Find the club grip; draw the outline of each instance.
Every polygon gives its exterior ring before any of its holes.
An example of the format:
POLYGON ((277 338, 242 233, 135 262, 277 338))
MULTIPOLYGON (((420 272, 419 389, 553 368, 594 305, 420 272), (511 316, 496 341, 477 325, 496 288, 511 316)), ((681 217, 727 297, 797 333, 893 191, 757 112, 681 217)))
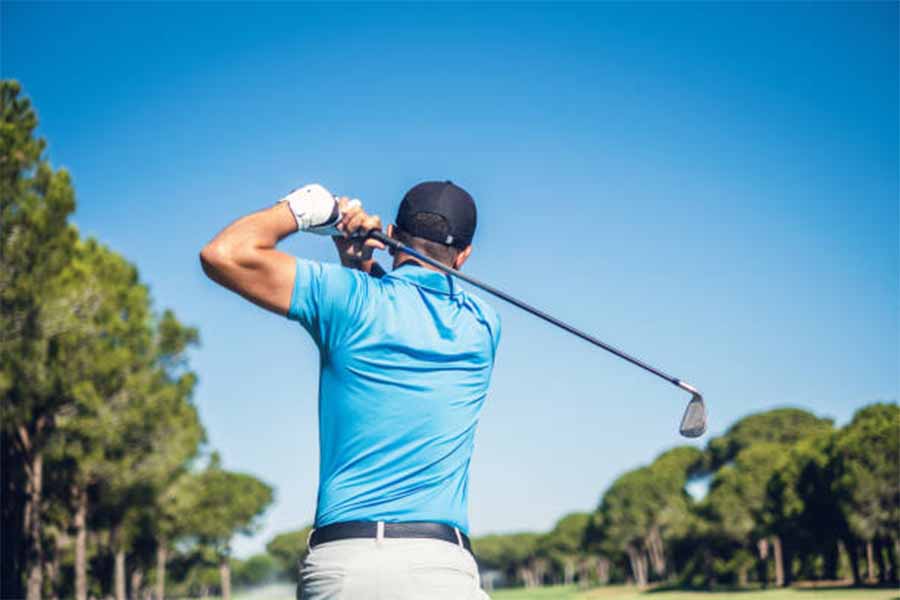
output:
POLYGON ((382 243, 395 249, 402 249, 403 245, 402 243, 394 239, 387 236, 383 231, 379 230, 371 230, 367 237, 374 239, 382 243))

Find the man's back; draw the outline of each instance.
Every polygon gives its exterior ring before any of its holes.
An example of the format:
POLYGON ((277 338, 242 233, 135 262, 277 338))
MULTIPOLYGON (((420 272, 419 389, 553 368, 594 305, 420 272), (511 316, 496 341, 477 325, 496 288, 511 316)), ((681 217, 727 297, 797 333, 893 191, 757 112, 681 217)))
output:
POLYGON ((386 249, 385 243, 370 236, 383 228, 380 218, 363 212, 360 201, 334 195, 316 183, 294 190, 274 207, 245 216, 223 229, 201 252, 202 267, 212 279, 264 308, 300 322, 320 348, 320 484, 316 521, 302 566, 298 594, 306 600, 445 600, 485 599, 467 531, 468 470, 478 418, 487 390, 499 339, 499 319, 489 306, 460 288, 420 255, 458 271, 470 256, 478 216, 473 197, 450 181, 427 181, 412 187, 401 201, 396 218, 383 235, 402 245, 392 250, 394 272, 385 274, 371 257, 375 248, 386 249), (278 242, 297 230, 332 236, 343 268, 295 258, 275 248, 278 242))
POLYGON ((289 317, 299 321, 311 334, 322 352, 319 397, 320 450, 320 484, 315 527, 346 521, 442 522, 468 531, 467 502, 468 469, 478 417, 486 395, 500 332, 498 316, 489 306, 444 275, 408 262, 380 278, 342 267, 299 260, 289 317))

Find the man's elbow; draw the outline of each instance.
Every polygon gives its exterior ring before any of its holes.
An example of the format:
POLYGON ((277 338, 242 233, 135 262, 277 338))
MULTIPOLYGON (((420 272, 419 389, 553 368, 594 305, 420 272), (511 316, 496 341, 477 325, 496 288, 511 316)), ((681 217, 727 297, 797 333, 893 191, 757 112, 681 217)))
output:
POLYGON ((213 240, 204 246, 200 252, 199 258, 204 272, 209 278, 216 279, 216 275, 228 269, 229 264, 234 262, 232 254, 226 244, 213 240))
POLYGON ((248 244, 236 244, 226 240, 214 240, 203 248, 200 253, 200 261, 205 273, 211 278, 219 281, 224 277, 259 268, 261 261, 261 255, 258 249, 248 244))

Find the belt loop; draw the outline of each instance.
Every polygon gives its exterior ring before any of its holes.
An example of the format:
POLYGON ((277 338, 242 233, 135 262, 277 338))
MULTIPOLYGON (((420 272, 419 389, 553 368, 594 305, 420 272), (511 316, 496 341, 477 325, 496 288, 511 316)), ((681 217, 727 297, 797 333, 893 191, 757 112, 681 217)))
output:
POLYGON ((311 544, 312 537, 315 531, 315 528, 311 528, 308 534, 307 539, 307 549, 311 549, 310 543, 311 544))
POLYGON ((376 529, 376 542, 379 546, 383 542, 384 536, 385 525, 384 521, 378 521, 376 529))
POLYGON ((463 543, 461 534, 458 528, 454 526, 454 531, 456 535, 457 540, 459 547, 465 549, 463 543))

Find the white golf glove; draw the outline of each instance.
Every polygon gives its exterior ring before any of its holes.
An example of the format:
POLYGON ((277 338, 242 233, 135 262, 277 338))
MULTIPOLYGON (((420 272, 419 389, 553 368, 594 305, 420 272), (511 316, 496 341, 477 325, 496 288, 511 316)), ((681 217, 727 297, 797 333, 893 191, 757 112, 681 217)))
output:
MULTIPOLYGON (((298 230, 320 235, 335 236, 342 236, 341 232, 337 229, 337 225, 341 222, 342 214, 335 196, 320 184, 308 184, 293 191, 281 200, 287 202, 296 219, 298 230)), ((349 204, 349 208, 360 205, 359 199, 352 199, 349 204)))

